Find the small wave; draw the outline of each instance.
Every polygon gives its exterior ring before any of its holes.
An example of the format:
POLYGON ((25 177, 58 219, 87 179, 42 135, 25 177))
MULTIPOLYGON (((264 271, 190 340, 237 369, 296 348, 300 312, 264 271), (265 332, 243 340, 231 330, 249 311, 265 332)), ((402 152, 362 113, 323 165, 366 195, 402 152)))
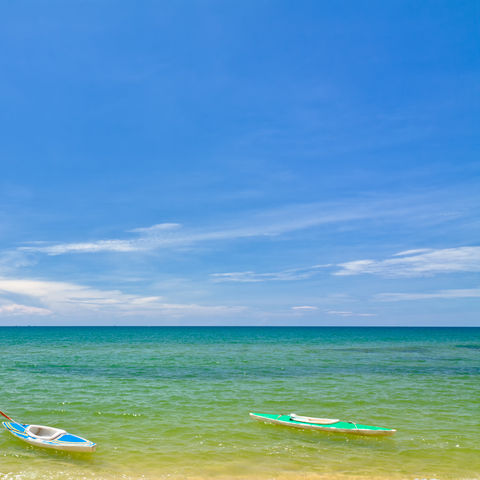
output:
POLYGON ((456 345, 456 348, 470 349, 473 350, 480 350, 480 345, 474 344, 459 344, 461 345, 456 345))

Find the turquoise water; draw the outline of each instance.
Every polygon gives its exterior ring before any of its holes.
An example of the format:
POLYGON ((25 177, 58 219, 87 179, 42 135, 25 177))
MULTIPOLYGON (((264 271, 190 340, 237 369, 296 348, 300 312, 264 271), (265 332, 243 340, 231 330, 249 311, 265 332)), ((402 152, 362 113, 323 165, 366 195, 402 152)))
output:
POLYGON ((0 409, 20 421, 61 427, 99 443, 95 455, 58 453, 29 446, 0 430, 0 479, 105 479, 117 478, 134 479, 181 478, 204 479, 250 478, 267 479, 356 479, 379 478, 480 479, 480 329, 468 328, 175 328, 0 328, 1 391, 0 409), (297 430, 254 422, 248 417, 248 412, 291 413, 337 418, 398 429, 396 436, 389 438, 356 437, 297 430))

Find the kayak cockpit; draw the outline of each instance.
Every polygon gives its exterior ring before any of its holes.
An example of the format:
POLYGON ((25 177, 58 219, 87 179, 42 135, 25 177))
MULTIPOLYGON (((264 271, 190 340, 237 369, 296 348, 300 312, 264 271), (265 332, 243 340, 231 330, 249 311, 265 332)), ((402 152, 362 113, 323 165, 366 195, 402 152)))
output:
POLYGON ((53 440, 63 434, 68 433, 64 430, 52 427, 45 426, 39 425, 30 425, 25 429, 26 433, 35 438, 43 440, 49 440, 47 441, 53 440))
POLYGON ((315 417, 310 417, 297 415, 293 412, 290 416, 291 420, 299 422, 303 422, 324 425, 329 425, 334 424, 340 422, 340 420, 338 419, 319 418, 315 417))

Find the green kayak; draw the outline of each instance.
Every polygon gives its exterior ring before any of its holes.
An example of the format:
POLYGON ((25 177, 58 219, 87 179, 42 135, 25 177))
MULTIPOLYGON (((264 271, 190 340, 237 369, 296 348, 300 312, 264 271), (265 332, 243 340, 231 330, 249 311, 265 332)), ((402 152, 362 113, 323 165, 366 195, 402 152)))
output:
POLYGON ((346 421, 341 421, 338 419, 331 419, 301 416, 294 414, 286 415, 280 414, 280 415, 257 413, 250 413, 250 417, 258 421, 277 424, 296 428, 318 430, 339 433, 344 433, 364 435, 392 435, 397 431, 394 429, 364 425, 346 421))

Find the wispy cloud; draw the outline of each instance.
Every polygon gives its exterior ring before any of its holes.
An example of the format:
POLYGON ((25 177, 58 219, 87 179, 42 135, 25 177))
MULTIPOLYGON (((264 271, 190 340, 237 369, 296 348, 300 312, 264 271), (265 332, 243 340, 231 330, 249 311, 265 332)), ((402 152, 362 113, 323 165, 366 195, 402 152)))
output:
POLYGON ((303 306, 292 306, 291 309, 298 312, 309 312, 318 310, 318 307, 314 306, 305 305, 303 306))
POLYGON ((43 316, 53 314, 49 309, 13 303, 8 303, 10 304, 0 305, 0 316, 8 316, 15 315, 13 316, 22 315, 39 315, 43 316))
POLYGON ((353 209, 344 211, 332 205, 311 204, 293 207, 252 215, 247 222, 222 227, 186 228, 179 224, 159 224, 148 227, 134 229, 129 232, 137 235, 129 239, 107 239, 85 242, 76 242, 45 245, 29 245, 18 248, 24 251, 45 253, 49 255, 59 255, 69 253, 126 252, 150 251, 155 249, 191 246, 199 243, 281 235, 281 234, 325 224, 357 220, 368 217, 374 213, 365 209, 353 209))
POLYGON ((476 288, 472 289, 452 289, 440 290, 436 292, 426 293, 384 293, 376 295, 375 298, 380 301, 390 302, 403 301, 418 300, 441 299, 473 298, 480 298, 480 288, 476 288))
POLYGON ((330 310, 325 313, 331 315, 345 317, 372 317, 377 315, 373 313, 358 313, 350 311, 344 311, 330 310))
POLYGON ((6 250, 0 253, 0 274, 8 274, 15 271, 20 268, 31 265, 35 263, 30 257, 29 252, 24 252, 17 249, 15 250, 9 249, 11 250, 6 250))
POLYGON ((416 217, 432 217, 428 213, 434 208, 428 205, 422 209, 418 207, 419 201, 416 197, 400 200, 387 197, 362 200, 358 199, 335 203, 331 202, 290 205, 280 208, 247 214, 246 212, 233 223, 222 222, 222 226, 185 227, 177 223, 162 223, 147 227, 137 228, 126 232, 135 235, 129 238, 105 239, 59 243, 41 244, 31 243, 18 249, 29 252, 40 252, 50 255, 60 255, 70 253, 127 252, 151 251, 157 249, 190 246, 204 242, 208 242, 274 236, 323 225, 346 223, 376 219, 412 219, 416 217))
POLYGON ((122 252, 146 251, 178 243, 178 236, 169 232, 171 232, 180 228, 180 224, 164 223, 145 228, 139 228, 129 231, 138 234, 138 237, 131 239, 123 239, 100 240, 88 242, 80 242, 53 244, 50 245, 36 244, 19 248, 19 250, 27 252, 41 252, 50 255, 59 255, 71 253, 122 252))
POLYGON ((216 273, 210 275, 217 282, 241 282, 246 283, 272 281, 294 281, 307 279, 317 274, 320 270, 330 266, 330 264, 323 265, 316 265, 304 268, 288 269, 282 271, 269 273, 258 273, 251 271, 238 272, 216 273))
POLYGON ((431 249, 411 250, 400 252, 385 260, 374 260, 370 259, 360 260, 339 264, 340 270, 334 273, 334 275, 346 275, 373 274, 392 277, 413 276, 424 276, 444 273, 467 272, 480 272, 480 247, 476 246, 470 246, 468 247, 462 247, 443 249, 431 249))
POLYGON ((6 305, 0 306, 0 314, 17 313, 37 313, 57 315, 76 315, 87 312, 104 314, 127 315, 138 315, 172 317, 180 317, 186 315, 200 316, 211 315, 227 315, 241 312, 245 308, 238 306, 184 304, 167 303, 161 296, 143 296, 125 293, 118 290, 102 290, 72 283, 25 279, 0 278, 0 297, 6 305), (21 298, 22 306, 11 300, 21 298))

